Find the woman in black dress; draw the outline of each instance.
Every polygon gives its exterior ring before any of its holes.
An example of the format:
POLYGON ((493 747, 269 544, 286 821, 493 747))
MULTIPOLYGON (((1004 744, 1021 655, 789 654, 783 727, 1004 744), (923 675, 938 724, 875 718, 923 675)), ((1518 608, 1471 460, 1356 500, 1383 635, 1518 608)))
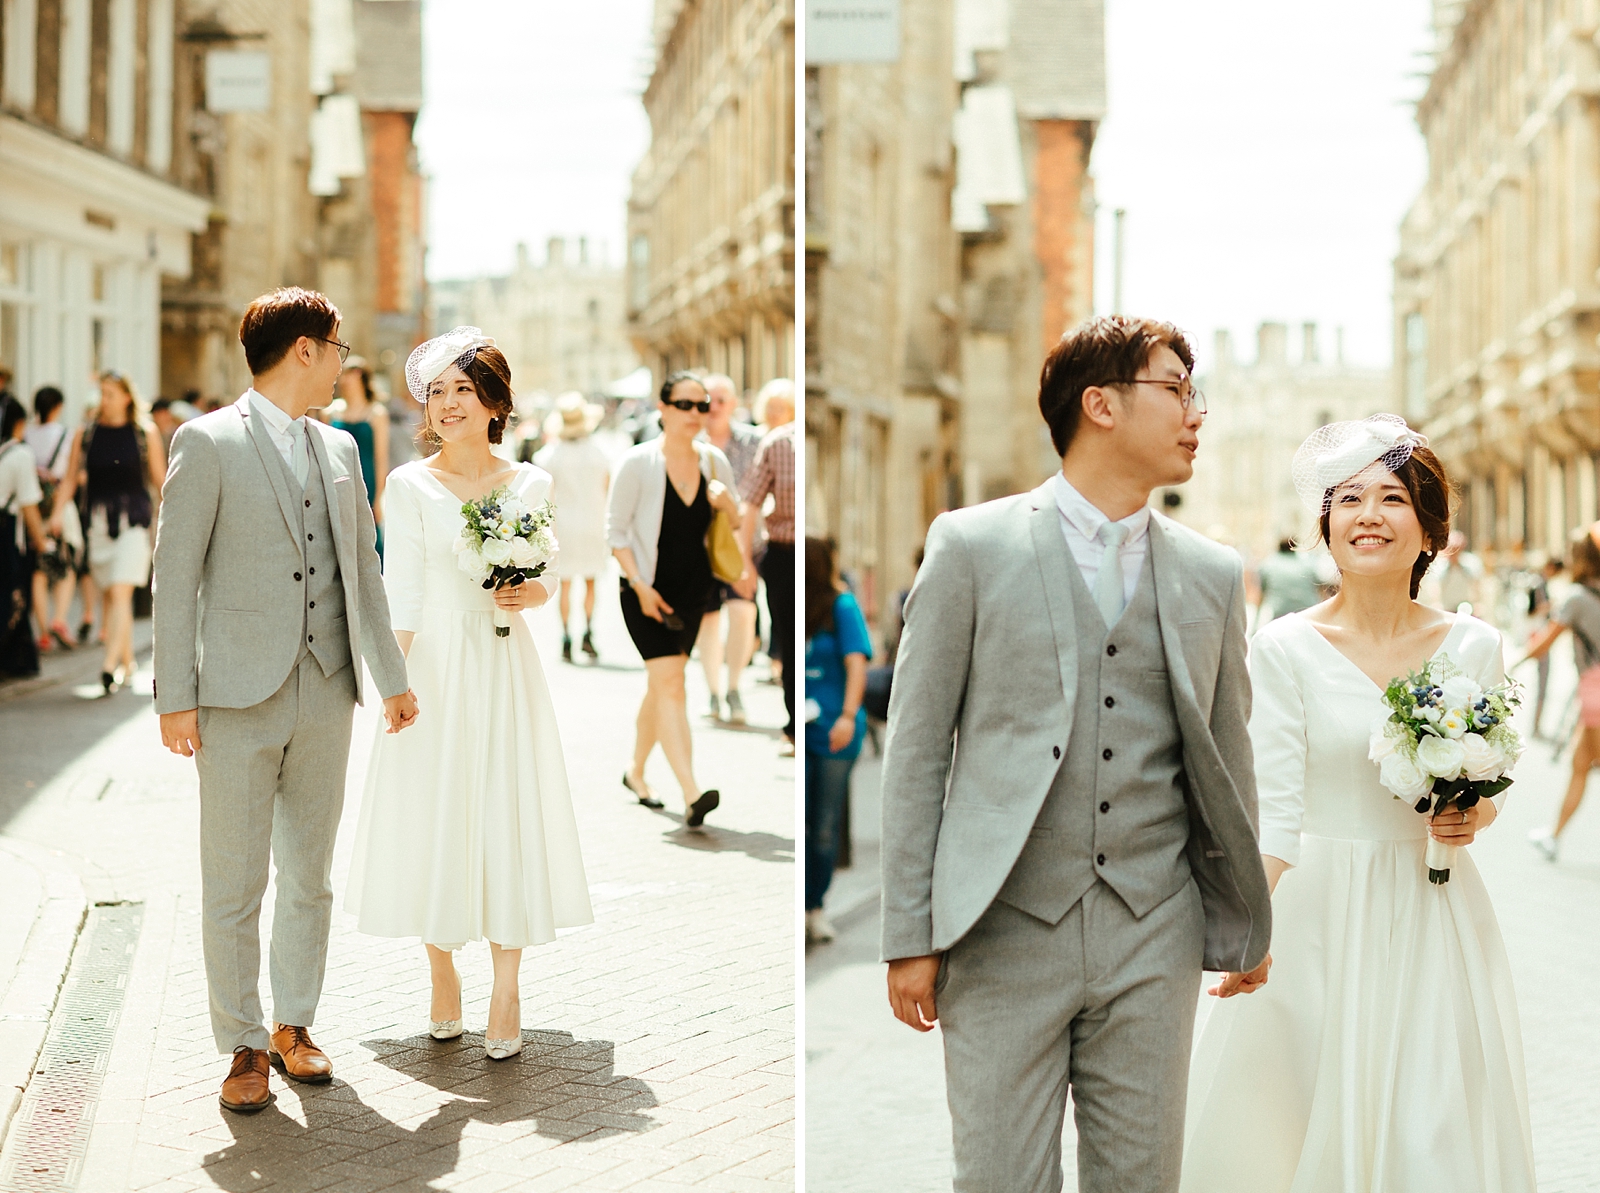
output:
POLYGON ((623 573, 621 607, 629 633, 646 664, 649 684, 638 714, 635 756, 622 781, 644 806, 663 807, 644 777, 645 762, 658 742, 682 789, 687 826, 697 828, 721 800, 718 790, 701 791, 694 778, 684 679, 686 666, 712 589, 713 577, 706 540, 715 511, 725 512, 736 529, 740 515, 731 466, 721 451, 695 438, 703 428, 710 401, 698 377, 691 373, 674 373, 662 384, 660 405, 662 435, 628 451, 617 466, 607 510, 607 537, 623 573))

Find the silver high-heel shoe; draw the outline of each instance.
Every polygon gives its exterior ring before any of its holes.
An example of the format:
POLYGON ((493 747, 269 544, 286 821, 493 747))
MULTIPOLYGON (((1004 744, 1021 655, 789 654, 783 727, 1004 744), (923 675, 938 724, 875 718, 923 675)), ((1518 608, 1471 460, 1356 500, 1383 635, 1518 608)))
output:
POLYGON ((464 1027, 462 1018, 443 1021, 430 1021, 429 1034, 434 1040, 448 1040, 460 1037, 463 1033, 464 1027))
POLYGON ((516 1038, 501 1040, 486 1037, 485 1042, 487 1058, 491 1060, 504 1060, 516 1055, 522 1050, 523 1041, 520 1035, 516 1038))

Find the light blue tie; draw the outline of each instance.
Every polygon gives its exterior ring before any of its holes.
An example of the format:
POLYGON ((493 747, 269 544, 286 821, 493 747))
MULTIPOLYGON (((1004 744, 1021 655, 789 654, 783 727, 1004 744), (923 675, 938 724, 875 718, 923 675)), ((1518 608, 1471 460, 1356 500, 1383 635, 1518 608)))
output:
POLYGON ((290 433, 292 446, 293 472, 302 489, 305 487, 309 473, 308 445, 306 439, 307 432, 302 420, 293 420, 290 424, 290 433))
POLYGON ((1104 546, 1097 576, 1095 594, 1096 603, 1108 628, 1115 626, 1125 608, 1124 581, 1119 554, 1120 547, 1129 534, 1128 528, 1119 522, 1107 521, 1100 526, 1096 537, 1104 546))

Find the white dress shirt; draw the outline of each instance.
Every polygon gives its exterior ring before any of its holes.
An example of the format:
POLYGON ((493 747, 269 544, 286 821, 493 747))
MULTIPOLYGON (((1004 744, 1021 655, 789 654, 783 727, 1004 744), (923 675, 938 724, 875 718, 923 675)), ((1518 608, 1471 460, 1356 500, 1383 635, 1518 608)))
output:
MULTIPOLYGON (((1055 501, 1060 514, 1063 536, 1090 592, 1095 592, 1101 560, 1106 549, 1098 537, 1100 527, 1111 520, 1076 490, 1059 470, 1053 477, 1055 501)), ((1148 548, 1149 506, 1141 506, 1136 512, 1119 521, 1127 530, 1127 536, 1118 549, 1123 576, 1124 602, 1132 601, 1148 548)))
POLYGON ((247 392, 251 415, 260 418, 289 470, 303 487, 309 472, 309 450, 303 418, 293 419, 263 395, 251 387, 247 392), (300 443, 304 468, 297 468, 295 457, 296 440, 300 443))

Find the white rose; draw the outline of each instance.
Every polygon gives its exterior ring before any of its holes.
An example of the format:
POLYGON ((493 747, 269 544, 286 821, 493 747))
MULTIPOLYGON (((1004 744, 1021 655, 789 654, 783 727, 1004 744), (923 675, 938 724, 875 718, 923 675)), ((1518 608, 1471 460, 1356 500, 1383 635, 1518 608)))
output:
POLYGON ((1399 745, 1390 730, 1392 722, 1386 719, 1373 728, 1369 741, 1369 760, 1380 764, 1388 757, 1396 753, 1399 745))
POLYGON ((1466 710, 1482 695, 1482 688, 1468 676, 1460 675, 1446 679, 1439 684, 1442 690, 1442 700, 1446 706, 1453 709, 1466 710))
POLYGON ((529 512, 527 506, 520 498, 513 496, 502 502, 500 506, 502 517, 511 522, 519 521, 523 516, 529 512))
POLYGON ((510 563, 512 549, 510 543, 498 538, 485 539, 479 550, 484 562, 493 567, 505 566, 510 563))
POLYGON ((1464 751, 1460 740, 1427 735, 1417 745, 1417 763, 1430 775, 1446 779, 1453 779, 1459 775, 1464 758, 1464 751))
POLYGON ((1435 704, 1423 707, 1419 707, 1416 711, 1419 716, 1431 723, 1437 724, 1443 715, 1443 710, 1435 704))
POLYGON ((1385 788, 1397 796, 1413 803, 1430 792, 1433 779, 1416 763, 1396 752, 1384 758, 1380 766, 1380 781, 1385 788))
POLYGON ((1477 733, 1468 733, 1460 741, 1463 750, 1465 777, 1476 782, 1497 779, 1503 772, 1503 754, 1477 733))
POLYGON ((461 554, 458 558, 458 563, 461 569, 465 573, 474 581, 480 583, 489 576, 491 569, 476 552, 468 551, 461 554))
POLYGON ((1466 715, 1460 710, 1452 708, 1439 718, 1437 726, 1448 738, 1459 739, 1468 731, 1468 721, 1466 715))
POLYGON ((538 561, 538 553, 536 547, 526 539, 518 537, 510 543, 511 552, 510 561, 512 565, 520 568, 525 567, 530 567, 538 561))
POLYGON ((462 532, 458 533, 452 544, 452 549, 458 553, 471 551, 475 550, 475 545, 464 529, 462 532))

